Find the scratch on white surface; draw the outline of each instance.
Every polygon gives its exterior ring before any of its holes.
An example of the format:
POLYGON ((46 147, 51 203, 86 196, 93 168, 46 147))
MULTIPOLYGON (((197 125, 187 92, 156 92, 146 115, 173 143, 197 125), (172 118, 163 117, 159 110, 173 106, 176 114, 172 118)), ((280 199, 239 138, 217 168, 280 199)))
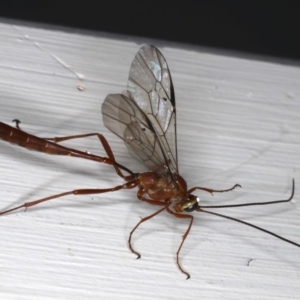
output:
POLYGON ((40 45, 40 43, 33 41, 29 35, 25 34, 24 34, 17 28, 18 27, 13 25, 13 28, 23 35, 23 37, 32 43, 36 46, 41 50, 48 54, 54 59, 61 65, 66 69, 75 75, 79 81, 78 85, 77 83, 77 88, 79 91, 83 91, 86 89, 83 83, 85 76, 82 74, 73 70, 71 66, 69 65, 56 55, 47 51, 44 47, 40 45))
POLYGON ((286 94, 288 98, 294 99, 295 97, 294 93, 293 93, 289 91, 286 93, 286 94))
POLYGON ((252 92, 248 92, 250 93, 246 93, 248 94, 246 95, 248 98, 252 98, 253 97, 253 93, 252 92))
POLYGON ((256 259, 251 258, 251 259, 248 260, 247 265, 248 266, 250 266, 250 263, 256 259))
POLYGON ((83 74, 79 73, 72 69, 70 65, 69 65, 61 59, 55 55, 45 50, 38 42, 34 42, 34 43, 38 48, 47 53, 52 57, 66 69, 73 73, 79 80, 80 81, 77 85, 77 89, 80 91, 84 91, 85 89, 83 82, 84 78, 85 78, 83 74))
MULTIPOLYGON (((275 145, 283 139, 283 137, 287 132, 282 130, 279 134, 280 135, 276 138, 270 141, 265 141, 266 145, 261 147, 260 149, 254 150, 257 152, 249 156, 250 157, 236 164, 236 165, 223 171, 218 172, 218 176, 223 176, 226 174, 232 173, 232 172, 241 168, 242 167, 247 165, 251 162, 267 153, 268 151, 274 147, 274 145, 275 145)), ((212 180, 215 175, 215 174, 211 177, 206 177, 206 180, 212 180)))

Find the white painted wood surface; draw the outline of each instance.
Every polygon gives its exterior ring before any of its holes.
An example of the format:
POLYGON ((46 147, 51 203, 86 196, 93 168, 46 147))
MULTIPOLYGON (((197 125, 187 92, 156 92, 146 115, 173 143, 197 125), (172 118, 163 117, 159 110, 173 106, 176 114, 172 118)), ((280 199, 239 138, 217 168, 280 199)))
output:
MULTIPOLYGON (((234 299, 300 299, 300 249, 263 233, 237 223, 196 212, 193 228, 181 252, 181 264, 192 276, 187 282, 175 264, 175 253, 188 223, 165 213, 146 223, 135 233, 133 245, 143 256, 137 261, 127 246, 128 234, 141 217, 154 212, 156 208, 136 200, 135 191, 121 191, 104 195, 84 196, 71 196, 51 201, 29 209, 0 217, 0 299, 234 299)), ((217 211, 261 226, 300 244, 300 177, 299 173, 300 133, 300 67, 219 54, 160 43, 156 44, 167 59, 174 82, 177 102, 178 144, 180 172, 190 186, 198 185, 220 189, 239 183, 244 187, 228 194, 211 196, 199 191, 202 204, 240 203, 254 201, 268 201, 290 197, 293 177, 296 182, 296 191, 293 203, 261 207, 236 208, 217 211)), ((0 23, 0 120, 8 124, 15 118, 20 119, 24 130, 42 137, 61 136, 100 131, 107 137, 119 162, 138 172, 145 170, 130 157, 122 142, 102 125, 101 105, 107 94, 121 92, 125 89, 131 61, 141 45, 150 41, 110 38, 101 35, 68 33, 56 29, 50 30, 0 23), (78 84, 86 90, 78 91, 78 84)), ((34 152, 0 141, 0 206, 3 210, 26 201, 77 188, 111 187, 122 182, 109 166, 67 157, 54 157, 34 152)), ((68 146, 104 155, 104 151, 95 138, 67 142, 68 146)))

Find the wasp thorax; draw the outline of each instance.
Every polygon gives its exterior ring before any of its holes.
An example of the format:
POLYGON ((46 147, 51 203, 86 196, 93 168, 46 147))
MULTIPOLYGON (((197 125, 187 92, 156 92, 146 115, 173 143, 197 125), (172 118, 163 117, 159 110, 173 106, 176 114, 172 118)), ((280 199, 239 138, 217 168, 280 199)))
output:
POLYGON ((151 188, 159 182, 159 175, 153 172, 144 172, 146 173, 142 173, 138 176, 140 183, 140 185, 147 189, 150 188, 151 188))

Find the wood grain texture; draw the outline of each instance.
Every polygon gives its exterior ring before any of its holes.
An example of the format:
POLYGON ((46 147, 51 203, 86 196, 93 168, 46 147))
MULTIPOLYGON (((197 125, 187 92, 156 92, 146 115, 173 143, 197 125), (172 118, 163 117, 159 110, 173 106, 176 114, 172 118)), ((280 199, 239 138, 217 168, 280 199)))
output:
MULTIPOLYGON (((181 253, 182 266, 192 275, 188 282, 175 265, 175 253, 188 223, 164 213, 140 227, 134 236, 133 244, 143 257, 137 261, 127 247, 128 234, 142 216, 150 215, 156 208, 136 200, 135 191, 120 191, 103 195, 65 197, 22 211, 0 217, 0 299, 250 299, 300 299, 300 249, 251 228, 212 216, 195 213, 194 225, 181 253)), ((228 188, 237 182, 244 187, 228 194, 211 196, 199 191, 202 204, 243 203, 253 201, 268 201, 287 198, 290 194, 293 177, 296 183, 296 191, 293 203, 261 207, 237 208, 217 211, 261 226, 300 244, 300 159, 300 67, 219 54, 203 49, 171 46, 160 42, 157 46, 166 58, 174 81, 177 109, 179 169, 190 187, 197 185, 219 189, 228 188)), ((145 40, 128 40, 92 34, 81 34, 0 23, 0 120, 8 124, 14 119, 20 119, 24 130, 42 137, 62 136, 93 132, 100 132, 106 136, 119 162, 138 172, 145 169, 130 157, 124 144, 102 125, 101 105, 107 94, 122 92, 126 87, 129 68, 133 57, 145 40), (78 85, 85 90, 79 92, 78 85)), ((111 187, 122 182, 109 166, 67 157, 54 157, 20 148, 0 141, 0 210, 48 195, 78 188, 111 187)), ((66 142, 68 146, 101 155, 105 153, 95 138, 66 142)))

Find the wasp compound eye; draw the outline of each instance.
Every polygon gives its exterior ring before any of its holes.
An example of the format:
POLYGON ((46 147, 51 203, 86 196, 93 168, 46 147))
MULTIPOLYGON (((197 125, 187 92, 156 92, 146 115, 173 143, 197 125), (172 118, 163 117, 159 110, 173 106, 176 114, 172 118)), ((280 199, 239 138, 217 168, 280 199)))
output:
POLYGON ((191 212, 195 210, 197 207, 198 209, 200 199, 198 197, 191 195, 190 194, 190 199, 188 200, 184 203, 183 203, 181 207, 183 211, 187 212, 191 212))

